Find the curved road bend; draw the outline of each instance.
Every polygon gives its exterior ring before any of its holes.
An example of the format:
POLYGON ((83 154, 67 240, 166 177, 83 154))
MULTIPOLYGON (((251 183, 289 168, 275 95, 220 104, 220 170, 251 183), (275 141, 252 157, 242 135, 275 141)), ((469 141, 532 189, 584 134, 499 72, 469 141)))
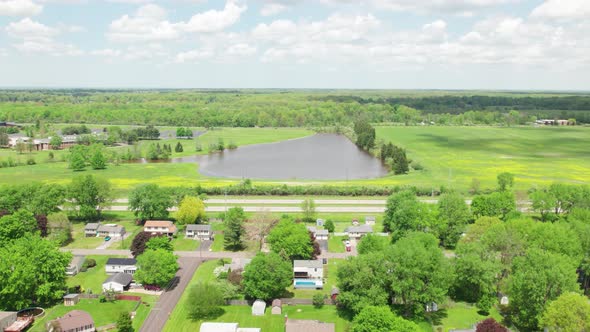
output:
POLYGON ((171 287, 163 292, 159 299, 150 312, 139 331, 142 332, 159 332, 163 330, 172 312, 189 283, 197 268, 203 260, 194 258, 187 258, 183 257, 178 260, 180 267, 172 283, 171 287))

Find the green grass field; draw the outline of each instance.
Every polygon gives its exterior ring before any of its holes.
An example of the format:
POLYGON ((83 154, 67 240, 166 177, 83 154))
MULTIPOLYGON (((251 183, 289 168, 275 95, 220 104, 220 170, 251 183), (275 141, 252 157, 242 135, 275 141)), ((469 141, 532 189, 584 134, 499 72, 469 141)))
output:
MULTIPOLYGON (((447 127, 429 126, 423 127, 381 126, 376 128, 378 141, 390 141, 407 149, 409 158, 423 166, 423 171, 413 171, 406 175, 390 175, 376 179, 341 181, 254 181, 255 184, 275 184, 279 183, 313 185, 321 184, 344 185, 413 185, 423 188, 452 187, 466 193, 475 177, 479 180, 482 188, 494 188, 496 175, 501 172, 510 172, 516 175, 516 189, 525 190, 536 185, 546 185, 554 182, 587 183, 590 176, 590 158, 586 146, 590 138, 590 127, 447 127)), ((206 177, 199 174, 197 165, 189 163, 125 164, 111 165, 105 170, 89 170, 75 173, 67 168, 66 162, 54 162, 0 169, 0 183, 15 184, 35 181, 66 184, 76 174, 95 174, 109 179, 119 196, 125 196, 130 189, 142 183, 156 183, 163 186, 222 186, 235 183, 239 180, 206 177)), ((226 144, 232 141, 238 145, 272 142, 310 135, 310 131, 302 129, 283 129, 233 128, 212 131, 198 138, 205 149, 209 141, 215 142, 218 137, 223 137, 226 144)), ((0 151, 0 158, 9 154, 17 155, 14 151, 0 151)), ((181 155, 197 153, 188 146, 181 155)), ((47 152, 40 152, 38 159, 46 159, 47 152)), ((191 142, 182 140, 187 146, 196 144, 195 139, 191 142)), ((21 155, 21 159, 26 160, 26 155, 21 155)), ((169 140, 173 144, 177 140, 169 140)), ((56 155, 56 160, 62 156, 56 155)))
POLYGON ((435 328, 440 327, 446 332, 450 330, 465 329, 469 329, 475 324, 489 317, 493 317, 497 322, 502 322, 502 317, 496 308, 492 308, 488 316, 479 314, 477 308, 474 306, 463 302, 455 303, 452 302, 444 306, 438 313, 432 313, 434 317, 439 316, 443 317, 438 321, 433 322, 435 327, 435 328))

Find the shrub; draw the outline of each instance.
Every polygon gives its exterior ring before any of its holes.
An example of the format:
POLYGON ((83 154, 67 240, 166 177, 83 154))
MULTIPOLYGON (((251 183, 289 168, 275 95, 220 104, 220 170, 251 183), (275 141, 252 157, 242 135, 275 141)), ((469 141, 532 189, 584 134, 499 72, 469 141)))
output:
POLYGON ((96 266, 96 260, 91 258, 87 258, 89 259, 86 259, 83 265, 88 268, 91 268, 96 266))
POLYGON ((323 307, 325 298, 325 294, 321 294, 317 293, 319 294, 315 294, 312 299, 312 302, 315 308, 319 309, 323 307))
POLYGON ((237 149, 237 145, 233 142, 230 142, 227 147, 228 149, 233 150, 233 149, 237 149))

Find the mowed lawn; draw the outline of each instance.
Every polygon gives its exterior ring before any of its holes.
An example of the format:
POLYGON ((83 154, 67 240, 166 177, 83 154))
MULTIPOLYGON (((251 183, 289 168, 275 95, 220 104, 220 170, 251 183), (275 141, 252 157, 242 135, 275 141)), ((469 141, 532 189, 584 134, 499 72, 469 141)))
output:
MULTIPOLYGON (((93 317, 96 327, 104 326, 116 322, 121 312, 130 313, 135 307, 138 302, 132 301, 119 301, 100 303, 98 299, 81 299, 77 305, 67 307, 62 304, 46 309, 46 313, 44 317, 36 321, 29 331, 34 332, 38 332, 45 331, 45 324, 51 320, 62 316, 72 310, 82 310, 87 312, 93 317)), ((133 325, 138 331, 156 301, 156 297, 151 295, 137 294, 132 294, 142 296, 142 301, 137 310, 135 319, 133 321, 133 325)))
POLYGON ((470 187, 473 178, 478 178, 483 188, 495 187, 497 173, 508 172, 515 174, 517 189, 525 190, 535 185, 544 186, 554 182, 587 183, 590 179, 590 155, 587 150, 590 140, 590 127, 515 127, 511 128, 493 127, 398 127, 376 127, 377 138, 399 145, 407 150, 409 158, 419 163, 424 167, 423 171, 415 172, 402 176, 391 176, 378 180, 366 181, 366 183, 383 184, 408 184, 426 188, 443 186, 456 188, 465 191, 470 187))

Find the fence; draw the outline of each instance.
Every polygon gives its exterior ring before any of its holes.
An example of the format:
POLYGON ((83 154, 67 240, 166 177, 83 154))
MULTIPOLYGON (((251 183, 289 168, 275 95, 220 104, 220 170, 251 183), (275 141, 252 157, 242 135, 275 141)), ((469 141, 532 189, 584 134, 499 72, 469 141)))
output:
POLYGON ((136 301, 141 301, 141 297, 140 296, 128 295, 118 294, 120 295, 116 295, 116 299, 119 300, 136 301))

